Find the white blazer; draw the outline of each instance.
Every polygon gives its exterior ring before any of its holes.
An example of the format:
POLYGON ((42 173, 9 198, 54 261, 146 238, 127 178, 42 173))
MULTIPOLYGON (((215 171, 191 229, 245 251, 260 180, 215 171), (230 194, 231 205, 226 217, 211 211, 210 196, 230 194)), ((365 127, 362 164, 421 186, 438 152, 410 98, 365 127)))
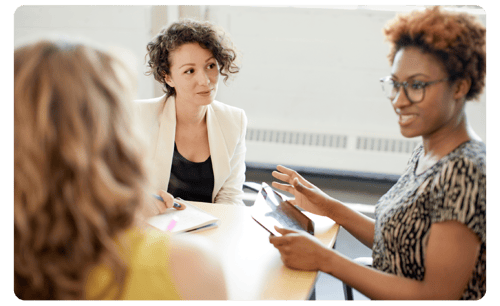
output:
MULTIPOLYGON (((207 124, 209 145, 214 177, 214 188, 212 194, 212 202, 229 204, 244 205, 242 198, 243 193, 242 186, 245 180, 245 158, 246 150, 245 139, 247 124, 247 118, 243 110, 214 100, 207 108, 207 124)), ((166 94, 162 97, 144 100, 136 100, 134 104, 138 109, 138 114, 148 138, 149 153, 153 163, 153 170, 158 183, 157 189, 167 190, 169 182, 174 148, 176 121, 175 96, 170 96, 165 103, 166 94)))

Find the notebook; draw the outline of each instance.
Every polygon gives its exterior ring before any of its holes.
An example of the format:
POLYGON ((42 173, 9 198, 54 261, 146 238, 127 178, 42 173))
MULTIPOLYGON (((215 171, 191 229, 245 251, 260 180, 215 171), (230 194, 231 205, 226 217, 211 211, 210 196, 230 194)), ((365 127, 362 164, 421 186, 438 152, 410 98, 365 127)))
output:
POLYGON ((177 222, 174 228, 169 232, 176 233, 191 232, 204 230, 215 227, 217 226, 218 218, 185 201, 181 202, 187 207, 183 210, 169 209, 164 213, 151 217, 147 222, 154 227, 165 232, 170 223, 175 217, 177 222))

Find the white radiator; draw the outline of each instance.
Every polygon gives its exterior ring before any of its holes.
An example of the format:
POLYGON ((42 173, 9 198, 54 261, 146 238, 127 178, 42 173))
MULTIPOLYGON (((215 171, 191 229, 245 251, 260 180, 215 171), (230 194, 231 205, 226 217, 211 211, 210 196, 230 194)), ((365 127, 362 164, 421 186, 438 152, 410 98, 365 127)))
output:
POLYGON ((387 175, 400 175, 404 170, 412 151, 420 142, 420 138, 413 139, 376 137, 363 135, 349 134, 339 134, 317 133, 277 130, 253 128, 248 128, 246 138, 247 150, 246 161, 250 163, 258 163, 274 165, 280 164, 299 167, 314 168, 327 170, 387 175))

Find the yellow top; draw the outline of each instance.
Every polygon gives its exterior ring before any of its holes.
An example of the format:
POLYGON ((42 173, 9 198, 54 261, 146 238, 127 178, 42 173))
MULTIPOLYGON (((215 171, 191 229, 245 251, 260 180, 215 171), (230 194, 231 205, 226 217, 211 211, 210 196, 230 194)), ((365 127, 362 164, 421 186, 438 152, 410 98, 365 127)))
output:
MULTIPOLYGON (((166 233, 154 230, 144 230, 137 228, 132 228, 128 230, 118 239, 120 248, 120 254, 127 265, 127 275, 121 299, 130 300, 176 300, 180 299, 179 295, 176 291, 169 266, 170 246, 170 236, 166 233)), ((86 299, 114 299, 118 288, 115 283, 108 289, 112 277, 112 273, 109 267, 104 264, 100 264, 91 270, 86 285, 86 299), (99 296, 104 290, 108 291, 103 296, 99 296)))

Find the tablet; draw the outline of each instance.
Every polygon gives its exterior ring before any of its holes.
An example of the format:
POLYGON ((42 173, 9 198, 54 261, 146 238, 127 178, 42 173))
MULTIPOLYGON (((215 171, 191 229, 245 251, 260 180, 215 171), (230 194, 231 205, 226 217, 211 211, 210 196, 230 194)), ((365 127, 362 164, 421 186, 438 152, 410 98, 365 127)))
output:
POLYGON ((297 230, 302 230, 314 235, 314 223, 296 207, 288 201, 284 200, 282 196, 265 183, 262 183, 262 187, 258 194, 253 206, 252 207, 252 218, 260 225, 272 235, 279 236, 282 235, 275 230, 274 226, 297 230))

